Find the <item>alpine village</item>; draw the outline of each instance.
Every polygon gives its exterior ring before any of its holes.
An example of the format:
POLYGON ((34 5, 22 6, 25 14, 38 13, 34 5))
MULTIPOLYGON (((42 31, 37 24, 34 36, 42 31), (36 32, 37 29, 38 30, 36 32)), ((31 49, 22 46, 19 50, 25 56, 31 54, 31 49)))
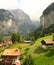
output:
POLYGON ((21 10, 19 9, 8 11, 10 10, 0 9, 0 65, 54 65, 54 2, 52 3, 45 9, 40 17, 40 21, 39 23, 40 23, 39 25, 37 24, 38 27, 36 29, 36 25, 34 25, 31 21, 29 16, 21 10))

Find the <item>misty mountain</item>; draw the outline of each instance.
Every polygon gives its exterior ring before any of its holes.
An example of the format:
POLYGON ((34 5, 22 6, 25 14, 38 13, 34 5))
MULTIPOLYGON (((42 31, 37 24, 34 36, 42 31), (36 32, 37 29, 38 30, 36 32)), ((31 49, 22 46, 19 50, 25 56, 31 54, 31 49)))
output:
POLYGON ((4 35, 8 35, 12 33, 13 32, 18 32, 22 34, 27 34, 34 31, 36 28, 36 27, 32 22, 29 16, 21 10, 17 9, 13 10, 10 10, 0 9, 0 36, 1 34, 4 35))
POLYGON ((33 19, 32 23, 35 27, 35 29, 39 28, 40 26, 40 21, 34 21, 33 19))

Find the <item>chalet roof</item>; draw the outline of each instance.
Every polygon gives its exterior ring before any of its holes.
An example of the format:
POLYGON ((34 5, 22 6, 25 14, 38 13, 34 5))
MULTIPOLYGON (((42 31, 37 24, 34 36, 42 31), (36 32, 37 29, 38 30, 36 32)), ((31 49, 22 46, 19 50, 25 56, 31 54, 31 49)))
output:
POLYGON ((7 43, 8 45, 12 45, 13 44, 12 41, 8 41, 7 43))
POLYGON ((51 39, 47 39, 43 41, 47 44, 54 44, 54 40, 53 42, 51 39))
POLYGON ((4 44, 0 44, 0 47, 4 46, 2 45, 4 44))
POLYGON ((2 56, 17 56, 21 55, 20 50, 15 48, 16 49, 7 49, 3 52, 2 56))

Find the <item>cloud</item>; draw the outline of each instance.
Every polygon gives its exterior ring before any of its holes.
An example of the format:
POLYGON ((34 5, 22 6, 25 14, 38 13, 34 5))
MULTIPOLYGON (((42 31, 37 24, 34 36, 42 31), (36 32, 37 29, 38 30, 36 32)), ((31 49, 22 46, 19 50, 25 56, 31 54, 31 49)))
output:
POLYGON ((30 15, 31 19, 39 19, 42 14, 43 10, 53 2, 54 2, 54 0, 46 0, 48 1, 44 0, 20 0, 21 4, 21 9, 29 15, 30 15))
POLYGON ((11 9, 18 8, 19 6, 19 4, 17 0, 0 0, 0 8, 11 9))
POLYGON ((10 9, 14 9, 18 8, 21 9, 31 17, 31 19, 39 19, 40 15, 41 16, 44 9, 53 2, 54 2, 54 0, 46 0, 48 1, 44 0, 0 0, 0 8, 10 9))

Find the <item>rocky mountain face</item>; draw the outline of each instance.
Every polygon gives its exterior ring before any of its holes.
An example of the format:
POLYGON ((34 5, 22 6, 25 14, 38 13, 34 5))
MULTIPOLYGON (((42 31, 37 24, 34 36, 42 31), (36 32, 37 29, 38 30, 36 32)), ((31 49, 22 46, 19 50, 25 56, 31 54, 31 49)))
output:
POLYGON ((22 34, 27 34, 34 31, 35 29, 35 27, 31 21, 30 17, 21 10, 17 9, 13 10, 8 10, 0 9, 0 36, 1 34, 4 35, 8 35, 12 33, 13 32, 18 32, 22 34))
POLYGON ((39 18, 41 19, 40 23, 42 27, 42 29, 47 28, 54 24, 54 3, 53 3, 47 7, 43 12, 42 16, 39 18))

